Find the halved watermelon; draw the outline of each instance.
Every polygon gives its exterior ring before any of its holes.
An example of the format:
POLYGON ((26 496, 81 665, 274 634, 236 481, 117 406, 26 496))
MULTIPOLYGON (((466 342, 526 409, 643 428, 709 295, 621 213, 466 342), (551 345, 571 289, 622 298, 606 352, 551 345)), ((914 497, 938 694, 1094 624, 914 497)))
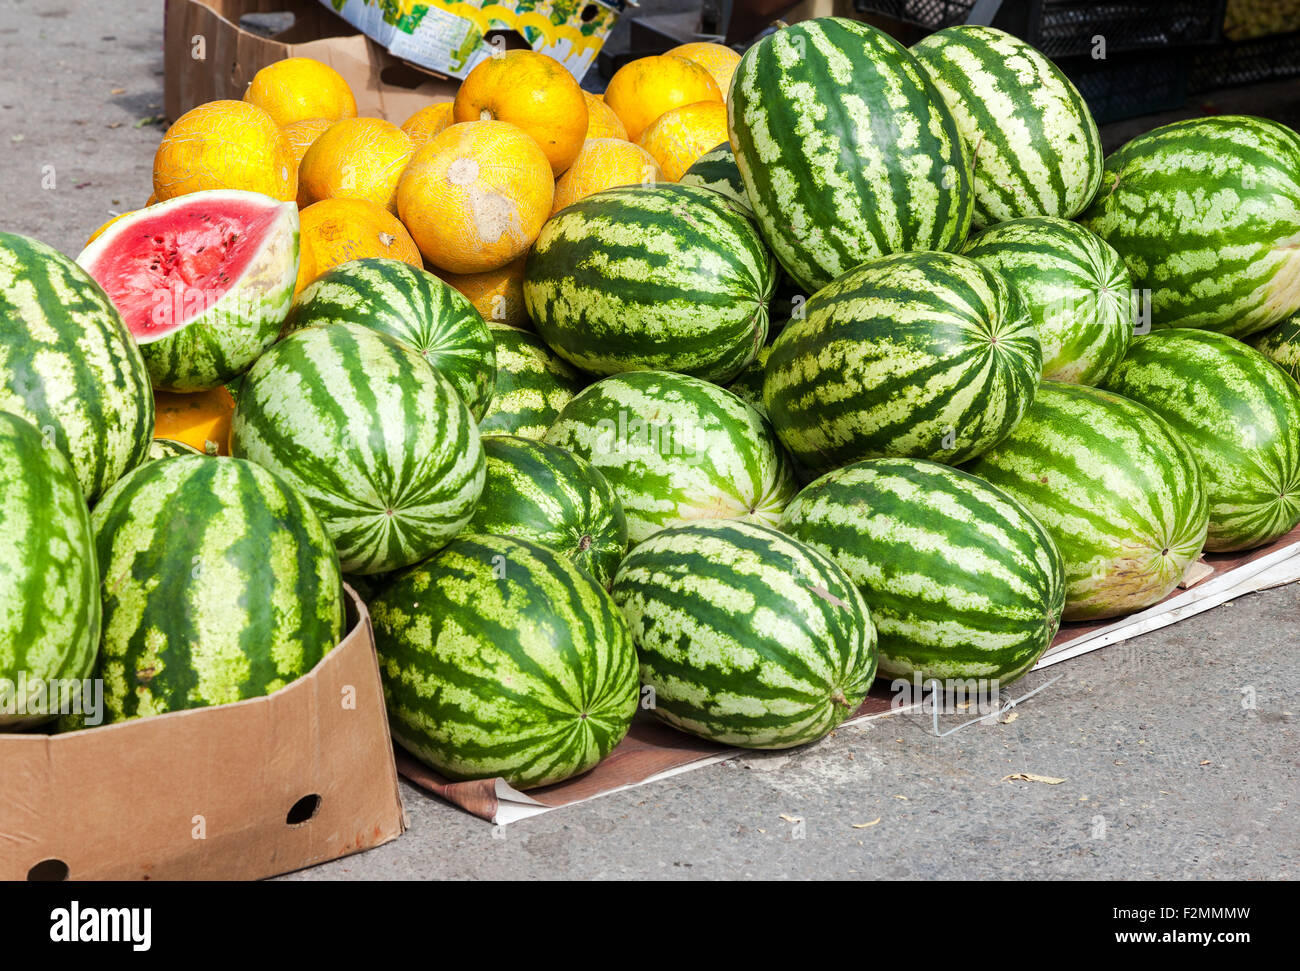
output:
POLYGON ((77 262, 105 289, 140 346, 155 389, 189 393, 217 387, 242 374, 275 340, 291 304, 299 259, 299 228, 297 207, 251 191, 213 190, 189 194, 128 214, 110 225, 79 256, 77 262))

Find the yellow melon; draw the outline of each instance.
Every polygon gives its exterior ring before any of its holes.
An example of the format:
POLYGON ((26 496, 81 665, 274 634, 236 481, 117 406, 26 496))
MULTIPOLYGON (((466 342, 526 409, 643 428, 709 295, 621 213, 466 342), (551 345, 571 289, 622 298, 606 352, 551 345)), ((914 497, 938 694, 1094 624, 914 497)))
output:
POLYGON ((408 134, 389 122, 373 118, 355 118, 336 122, 317 138, 303 156, 299 169, 300 203, 306 206, 332 198, 357 198, 369 200, 396 213, 395 193, 397 184, 415 148, 408 134))
POLYGON ((727 107, 719 102, 707 101, 672 109, 663 114, 643 132, 638 144, 653 156, 660 165, 665 180, 675 182, 702 156, 728 140, 727 107))
POLYGON ((403 224, 386 209, 364 199, 339 198, 323 200, 300 211, 300 261, 295 293, 300 291, 328 270, 349 260, 373 257, 383 257, 400 260, 416 267, 424 266, 418 248, 403 224))
POLYGON ((355 97, 345 79, 331 67, 312 58, 294 57, 281 60, 259 70, 254 76, 244 96, 244 101, 262 108, 282 127, 307 119, 322 118, 333 121, 355 117, 357 113, 355 97))
POLYGON ((668 55, 656 55, 637 59, 626 64, 614 74, 605 92, 605 103, 614 110, 626 127, 629 139, 636 141, 647 127, 665 112, 674 108, 707 100, 723 102, 722 94, 712 75, 704 68, 686 58, 668 55))
POLYGON ((651 184, 663 179, 661 168, 654 157, 641 147, 621 139, 605 138, 588 140, 572 166, 557 182, 552 214, 594 193, 618 186, 640 184, 651 184))
POLYGON ((155 155, 153 169, 153 190, 158 201, 208 189, 237 189, 259 192, 282 201, 293 201, 297 194, 297 170, 287 138, 271 117, 259 107, 241 101, 221 100, 201 105, 182 115, 165 133, 155 155))

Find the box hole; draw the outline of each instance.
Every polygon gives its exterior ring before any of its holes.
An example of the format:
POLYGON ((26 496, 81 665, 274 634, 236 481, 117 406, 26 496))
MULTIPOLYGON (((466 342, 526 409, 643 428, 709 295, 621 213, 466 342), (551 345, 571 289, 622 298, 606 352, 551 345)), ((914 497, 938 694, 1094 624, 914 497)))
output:
POLYGON ((64 861, 52 858, 41 861, 29 869, 27 876, 27 881, 40 882, 58 882, 67 880, 69 875, 69 867, 64 861))
POLYGON ((414 89, 432 80, 430 75, 411 66, 404 64, 391 64, 383 68, 380 73, 380 80, 384 85, 409 89, 414 89))
POLYGON ((310 794, 299 799, 290 809, 286 816, 286 824, 291 825, 298 825, 308 822, 317 814, 321 804, 321 797, 317 794, 310 794))
POLYGON ((238 24, 240 28, 248 32, 267 38, 272 38, 293 28, 296 21, 295 13, 288 11, 277 11, 275 12, 254 12, 245 14, 239 18, 238 24))
POLYGON ((594 4, 589 4, 584 6, 580 14, 580 18, 583 23, 588 23, 598 15, 598 7, 594 4))

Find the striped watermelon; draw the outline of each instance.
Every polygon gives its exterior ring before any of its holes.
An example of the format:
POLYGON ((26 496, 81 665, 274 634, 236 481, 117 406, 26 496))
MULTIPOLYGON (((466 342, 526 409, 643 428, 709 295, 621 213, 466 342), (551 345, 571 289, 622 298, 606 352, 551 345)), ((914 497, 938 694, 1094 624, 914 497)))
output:
POLYGON ((155 389, 187 393, 213 389, 239 376, 276 340, 292 300, 299 269, 299 221, 297 205, 255 192, 219 189, 187 193, 121 216, 89 243, 76 261, 105 289, 138 343, 155 389))
POLYGON ((154 403, 149 377, 139 350, 104 291, 77 265, 46 244, 21 236, 0 232, 0 410, 19 415, 37 427, 69 459, 87 499, 92 503, 116 480, 145 459, 154 428, 154 403))
POLYGON ((468 521, 484 485, 484 460, 478 433, 468 410, 449 382, 409 346, 357 324, 334 324, 297 331, 267 352, 247 374, 232 420, 231 454, 253 460, 279 474, 308 498, 336 543, 344 572, 362 575, 389 571, 421 561, 453 538, 468 521))
POLYGON ((995 27, 961 25, 943 29, 922 39, 910 49, 936 86, 953 115, 971 159, 975 199, 973 223, 978 227, 1027 216, 1075 217, 1091 202, 1100 184, 1104 156, 1096 123, 1078 90, 1053 62, 1029 44, 995 27))
POLYGON ((1300 311, 1286 319, 1276 326, 1261 334, 1252 341, 1253 345, 1293 378, 1300 382, 1300 311))
POLYGON ((488 436, 483 443, 486 460, 486 481, 481 499, 466 530, 476 533, 510 536, 534 542, 563 553, 607 587, 628 547, 627 525, 621 502, 606 479, 590 463, 557 446, 514 436, 488 436))
POLYGON ((104 633, 97 675, 103 678, 107 722, 232 702, 268 694, 309 672, 342 637, 344 605, 339 567, 330 538, 305 498, 278 476, 248 461, 195 455, 144 464, 118 482, 95 508, 91 520, 103 583, 104 633))
POLYGON ((1059 626, 1065 598, 1065 574, 1061 556, 1045 530, 1020 503, 982 480, 953 468, 915 459, 893 458, 860 462, 826 474, 802 490, 784 511, 780 528, 829 555, 855 582, 869 607, 878 632, 881 675, 906 678, 983 679, 1007 685, 1028 671, 1049 645, 1059 626))
POLYGON ((1032 400, 1041 370, 1041 349, 1023 301, 1002 277, 966 257, 938 252, 895 254, 864 264, 810 297, 803 319, 791 323, 776 341, 766 366, 763 397, 777 434, 799 463, 823 472, 865 458, 883 456, 923 457, 957 465, 997 443, 1013 428, 1032 400))
POLYGON ((1044 381, 1032 407, 1008 437, 968 468, 1019 501, 1045 527, 1064 559, 1067 583, 1064 619, 1080 620, 1118 616, 1155 604, 1171 592, 1200 554, 1206 538, 1208 515, 1206 495, 1195 457, 1183 440, 1165 421, 1145 407, 1119 395, 1086 386, 1044 381))
POLYGON ((762 399, 762 390, 766 363, 771 354, 772 345, 765 345, 759 351, 754 361, 745 367, 725 388, 730 391, 766 417, 766 409, 762 399))
POLYGON ((784 269, 811 294, 860 263, 896 251, 957 249, 968 235, 974 198, 969 159, 954 118, 917 60, 888 35, 866 24, 838 18, 818 18, 786 27, 759 40, 746 52, 735 72, 729 100, 729 131, 737 165, 761 231, 784 269))
POLYGON ((588 383, 587 377, 553 353, 535 333, 503 324, 489 322, 489 329, 494 341, 496 366, 495 395, 486 413, 478 423, 481 435, 508 434, 539 440, 555 421, 564 405, 588 383))
POLYGON ((628 621, 639 655, 642 679, 652 690, 652 711, 671 726, 721 744, 778 750, 819 740, 857 710, 871 685, 877 666, 876 637, 868 607, 848 576, 826 556, 771 527, 750 522, 713 520, 691 523, 660 531, 630 551, 615 579, 611 594, 628 621))
POLYGON ((1199 462, 1209 505, 1208 551, 1248 550, 1285 534, 1300 520, 1300 386, 1260 352, 1226 335, 1191 329, 1169 329, 1138 338, 1105 387, 1148 407, 1177 431, 1199 462))
POLYGON ((662 528, 697 519, 744 518, 774 524, 796 488, 791 466, 765 418, 730 392, 702 380, 670 372, 637 371, 606 378, 591 385, 566 405, 544 440, 567 449, 592 463, 608 480, 624 506, 630 541, 637 544, 662 528))
POLYGON ((47 679, 82 679, 90 676, 99 645, 101 618, 98 571, 87 506, 72 467, 35 427, 16 415, 0 412, 0 468, 4 486, 0 490, 0 676, 9 688, 0 694, 0 730, 43 721, 42 710, 52 716, 70 705, 73 696, 46 683, 47 679), (22 698, 17 697, 20 683, 27 688, 22 698))
POLYGON ((627 626, 609 595, 591 576, 564 556, 534 543, 502 537, 464 534, 425 563, 399 574, 371 605, 378 653, 393 736, 406 750, 452 780, 499 777, 517 788, 541 787, 586 771, 603 759, 626 734, 639 700, 636 655, 627 626))
POLYGON ((396 259, 369 258, 342 263, 318 278, 297 296, 285 322, 285 332, 334 323, 356 323, 400 340, 413 347, 450 382, 477 420, 483 416, 492 399, 496 366, 493 338, 479 313, 463 295, 431 273, 396 259))
POLYGON ((1214 330, 1240 337, 1255 333, 1300 310, 1300 134, 1276 122, 1249 116, 1215 116, 1175 122, 1136 137, 1107 158, 1101 191, 1080 221, 1112 245, 1126 262, 1138 288, 1149 289, 1154 327, 1192 327, 1214 330))
POLYGON ((154 438, 150 444, 147 455, 147 461, 152 461, 192 454, 205 454, 196 448, 183 442, 162 438, 154 438))
POLYGON ((582 369, 602 376, 642 368, 673 370, 720 382, 729 379, 751 360, 768 333, 767 304, 774 288, 775 266, 752 222, 715 192, 698 187, 666 183, 608 189, 570 205, 546 223, 527 259, 524 284, 525 305, 538 333, 560 356, 582 369))
POLYGON ((724 142, 696 160, 678 180, 678 184, 707 188, 720 193, 747 216, 753 217, 753 209, 746 193, 735 158, 729 142, 724 142))
POLYGON ((1130 302, 1132 284, 1128 269, 1113 248, 1077 223, 1052 216, 1019 218, 996 224, 967 243, 962 253, 1005 277, 1021 295, 1031 316, 1043 350, 1043 378, 1090 385, 1101 384, 1123 357, 1133 330, 1130 302))

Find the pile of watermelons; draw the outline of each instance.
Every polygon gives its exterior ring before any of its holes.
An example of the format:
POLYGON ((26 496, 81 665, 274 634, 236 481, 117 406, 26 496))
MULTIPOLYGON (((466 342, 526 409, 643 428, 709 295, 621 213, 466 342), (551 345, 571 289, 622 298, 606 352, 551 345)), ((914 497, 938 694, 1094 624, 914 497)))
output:
POLYGON ((1012 681, 1033 666, 1065 619, 1114 617, 1161 601, 1203 551, 1246 550, 1282 537, 1300 520, 1300 390, 1291 374, 1300 358, 1300 134, 1259 117, 1205 117, 1142 134, 1105 160, 1087 106, 1050 60, 992 28, 951 27, 907 50, 863 23, 823 18, 780 29, 746 52, 729 91, 730 137, 677 183, 608 189, 557 212, 528 254, 523 293, 532 330, 491 324, 437 277, 395 260, 345 262, 294 297, 297 222, 294 207, 245 192, 201 192, 152 207, 110 228, 74 263, 32 240, 0 235, 0 673, 10 679, 103 677, 109 721, 266 694, 310 669, 341 637, 345 575, 371 607, 394 736, 448 778, 502 776, 520 787, 551 783, 591 768, 619 742, 640 707, 682 730, 732 745, 775 748, 816 741, 856 710, 876 676, 1012 681), (234 381, 237 400, 227 459, 154 442, 151 385, 185 392, 234 381))

